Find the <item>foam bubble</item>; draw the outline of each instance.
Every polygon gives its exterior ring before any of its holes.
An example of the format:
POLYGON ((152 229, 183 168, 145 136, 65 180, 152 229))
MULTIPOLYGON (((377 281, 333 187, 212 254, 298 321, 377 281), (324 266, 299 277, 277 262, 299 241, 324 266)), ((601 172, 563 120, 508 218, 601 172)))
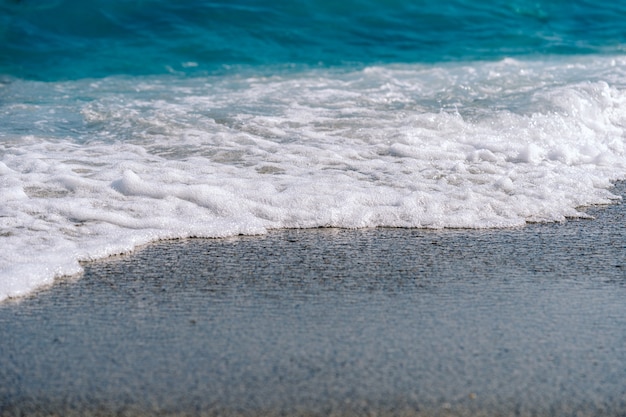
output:
POLYGON ((0 138, 0 237, 4 249, 0 256, 0 298, 23 295, 61 275, 80 273, 79 262, 128 251, 154 240, 193 236, 214 237, 262 233, 276 228, 354 227, 485 228, 522 226, 528 222, 563 221, 569 217, 586 217, 580 206, 612 203, 611 182, 626 177, 625 125, 626 117, 625 58, 611 57, 621 65, 607 65, 608 58, 591 57, 547 62, 505 60, 500 62, 428 66, 382 66, 350 71, 315 70, 264 77, 233 76, 198 78, 159 77, 89 80, 43 84, 17 80, 5 86, 13 102, 2 103, 0 122, 7 122, 0 138), (42 98, 23 122, 14 122, 15 106, 28 102, 34 88, 42 98), (24 137, 33 120, 38 127, 24 137))

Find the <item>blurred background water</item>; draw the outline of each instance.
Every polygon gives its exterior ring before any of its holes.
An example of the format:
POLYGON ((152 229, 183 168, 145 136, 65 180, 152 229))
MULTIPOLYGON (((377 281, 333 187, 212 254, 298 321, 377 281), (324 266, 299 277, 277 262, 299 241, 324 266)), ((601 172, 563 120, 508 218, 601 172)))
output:
POLYGON ((624 53, 626 40, 626 2, 557 1, 527 0, 474 2, 467 0, 448 0, 439 2, 387 0, 351 0, 339 2, 327 0, 280 0, 269 2, 261 0, 189 0, 182 2, 159 0, 95 0, 87 2, 76 0, 1 0, 0 5, 0 74, 44 80, 95 77, 117 74, 159 74, 173 71, 190 74, 232 71, 234 67, 271 67, 275 71, 293 66, 335 67, 371 64, 489 60, 520 56, 564 55, 624 53))

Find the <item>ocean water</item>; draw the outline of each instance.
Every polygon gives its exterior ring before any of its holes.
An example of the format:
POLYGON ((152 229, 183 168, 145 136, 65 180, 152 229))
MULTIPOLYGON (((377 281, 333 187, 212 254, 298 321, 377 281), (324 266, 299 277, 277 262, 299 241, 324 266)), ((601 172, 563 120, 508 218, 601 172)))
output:
POLYGON ((273 229, 330 227, 477 228, 521 227, 530 222, 551 222, 586 216, 584 206, 616 202, 611 186, 626 175, 626 1, 444 1, 354 0, 341 2, 302 0, 266 1, 256 0, 167 2, 162 0, 1 0, 0 11, 0 300, 24 295, 60 276, 81 273, 80 262, 124 252, 160 239, 261 234, 273 229))

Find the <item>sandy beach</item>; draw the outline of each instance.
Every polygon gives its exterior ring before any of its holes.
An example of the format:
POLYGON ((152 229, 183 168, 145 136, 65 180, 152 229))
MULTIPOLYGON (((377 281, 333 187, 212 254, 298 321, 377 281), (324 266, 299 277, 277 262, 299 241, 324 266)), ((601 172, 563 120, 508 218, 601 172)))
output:
MULTIPOLYGON (((210 240, 198 239, 162 242, 139 249, 135 253, 86 264, 83 276, 65 279, 29 297, 0 304, 0 416, 135 416, 273 415, 522 416, 623 416, 626 412, 626 208, 619 204, 586 209, 595 219, 500 230, 328 229, 275 231, 267 235, 210 240)), ((624 183, 615 191, 624 196, 624 183)))

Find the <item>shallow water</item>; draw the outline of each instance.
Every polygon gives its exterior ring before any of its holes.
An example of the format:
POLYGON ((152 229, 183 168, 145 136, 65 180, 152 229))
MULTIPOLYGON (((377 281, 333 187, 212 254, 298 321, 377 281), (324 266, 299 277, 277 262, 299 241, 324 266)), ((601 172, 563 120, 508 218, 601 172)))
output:
MULTIPOLYGON (((456 230, 378 229, 350 230, 328 229, 277 231, 264 236, 209 240, 197 239, 157 243, 134 254, 86 264, 83 278, 61 282, 34 296, 0 305, 0 415, 47 415, 52 413, 84 415, 261 415, 314 415, 378 413, 392 415, 623 415, 626 410, 626 317, 623 313, 626 294, 626 206, 620 204, 587 210, 597 218, 500 230, 456 230)), ((623 183, 616 191, 624 195, 623 183)))
POLYGON ((581 216, 577 207, 611 202, 611 182, 626 179, 626 0, 609 2, 528 0, 449 0, 432 3, 422 0, 271 0, 90 0, 0 0, 0 247, 0 300, 26 295, 62 276, 82 273, 79 263, 129 251, 160 239, 247 235, 288 228, 344 227, 503 228, 581 216))
POLYGON ((626 177, 626 57, 595 56, 552 59, 376 66, 358 69, 295 70, 264 76, 261 70, 207 77, 163 76, 114 77, 45 83, 19 79, 0 87, 0 243, 0 300, 25 295, 61 276, 81 273, 80 262, 132 251, 135 247, 161 239, 259 234, 276 229, 330 227, 500 228, 584 216, 576 207, 612 202, 611 183, 626 177))

